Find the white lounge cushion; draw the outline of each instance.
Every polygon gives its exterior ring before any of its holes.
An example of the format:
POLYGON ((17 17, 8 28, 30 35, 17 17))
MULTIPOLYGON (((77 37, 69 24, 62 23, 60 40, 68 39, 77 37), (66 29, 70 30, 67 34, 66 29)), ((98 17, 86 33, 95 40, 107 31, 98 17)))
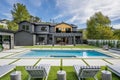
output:
POLYGON ((120 76, 120 65, 107 65, 110 70, 117 75, 120 76))
POLYGON ((2 65, 4 66, 0 66, 0 77, 1 77, 13 70, 16 66, 14 65, 2 65))
POLYGON ((27 66, 25 67, 27 71, 32 78, 43 78, 48 76, 50 69, 50 65, 48 64, 40 64, 40 66, 27 66))

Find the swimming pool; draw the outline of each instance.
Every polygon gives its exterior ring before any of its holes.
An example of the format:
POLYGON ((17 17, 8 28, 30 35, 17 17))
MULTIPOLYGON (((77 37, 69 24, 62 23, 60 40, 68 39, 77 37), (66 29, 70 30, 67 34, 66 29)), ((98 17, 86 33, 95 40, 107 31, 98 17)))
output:
POLYGON ((93 57, 98 57, 96 58, 101 57, 105 57, 106 58, 110 57, 110 56, 103 54, 103 53, 92 50, 32 50, 30 51, 20 55, 14 56, 17 57, 28 58, 32 58, 47 57, 52 57, 56 58, 54 57, 59 58, 64 58, 79 57, 83 57, 87 58, 88 56, 88 58, 93 57))

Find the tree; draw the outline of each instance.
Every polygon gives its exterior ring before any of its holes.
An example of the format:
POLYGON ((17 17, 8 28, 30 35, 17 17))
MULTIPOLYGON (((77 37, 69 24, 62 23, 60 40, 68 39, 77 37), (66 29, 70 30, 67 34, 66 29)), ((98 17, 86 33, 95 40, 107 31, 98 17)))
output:
POLYGON ((33 22, 41 22, 41 19, 39 17, 30 15, 30 21, 33 22))
POLYGON ((87 31, 83 29, 82 32, 82 38, 85 40, 87 40, 87 31))
POLYGON ((14 3, 13 10, 11 10, 12 15, 13 19, 14 22, 18 24, 20 21, 25 21, 23 20, 29 21, 30 19, 30 15, 27 9, 26 10, 26 6, 22 4, 18 3, 16 3, 15 5, 14 3))
POLYGON ((120 41, 120 29, 116 30, 114 30, 114 37, 115 39, 119 39, 120 41))
POLYGON ((0 29, 3 29, 5 27, 2 25, 0 25, 0 29))
POLYGON ((111 39, 111 36, 113 36, 113 34, 110 26, 111 22, 109 18, 108 17, 103 15, 101 12, 99 12, 95 13, 93 16, 92 15, 88 21, 87 19, 87 38, 90 39, 111 39))
POLYGON ((6 24, 8 25, 8 29, 10 30, 17 31, 18 29, 18 23, 17 25, 14 21, 10 21, 6 24))
POLYGON ((96 39, 112 39, 113 37, 113 33, 111 29, 111 27, 107 26, 99 26, 97 27, 96 28, 97 34, 96 35, 96 39))

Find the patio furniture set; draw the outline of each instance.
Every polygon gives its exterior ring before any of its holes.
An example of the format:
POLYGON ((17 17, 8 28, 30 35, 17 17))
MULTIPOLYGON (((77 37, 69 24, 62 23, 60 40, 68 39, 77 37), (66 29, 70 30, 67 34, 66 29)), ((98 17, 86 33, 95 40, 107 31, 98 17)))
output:
MULTIPOLYGON (((29 76, 28 80, 31 80, 31 78, 44 78, 42 79, 47 80, 50 70, 51 66, 48 64, 41 64, 38 66, 26 66, 25 68, 29 75, 29 76)), ((73 65, 74 68, 77 76, 78 78, 78 80, 81 80, 85 78, 95 78, 93 79, 98 80, 96 74, 99 72, 100 68, 99 66, 87 66, 73 65)), ((120 76, 120 65, 107 65, 107 67, 108 67, 110 71, 106 71, 106 70, 101 71, 102 73, 102 80, 112 80, 111 74, 110 70, 111 71, 117 75, 120 76)), ((17 67, 14 65, 3 65, 5 66, 0 66, 0 78, 5 75, 17 67)), ((19 71, 15 71, 10 74, 11 80, 21 80, 21 72, 19 71)), ((57 74, 58 80, 66 80, 66 73, 67 72, 63 71, 59 74, 58 72, 57 74)))

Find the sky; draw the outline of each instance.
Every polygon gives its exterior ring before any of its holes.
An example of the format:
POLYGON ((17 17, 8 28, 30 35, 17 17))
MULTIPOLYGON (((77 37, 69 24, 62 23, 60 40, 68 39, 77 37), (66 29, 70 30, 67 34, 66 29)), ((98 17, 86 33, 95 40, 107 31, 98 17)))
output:
POLYGON ((13 4, 18 3, 18 2, 23 4, 27 6, 26 7, 28 11, 31 15, 40 17, 42 20, 43 21, 48 22, 53 21, 58 23, 63 22, 70 23, 68 24, 73 24, 77 25, 79 29, 86 28, 86 21, 89 20, 90 17, 94 15, 95 12, 99 12, 99 11, 103 13, 103 15, 108 16, 112 22, 111 25, 113 28, 120 29, 120 0, 0 0, 0 19, 5 19, 12 20, 11 10, 13 9, 13 4))

